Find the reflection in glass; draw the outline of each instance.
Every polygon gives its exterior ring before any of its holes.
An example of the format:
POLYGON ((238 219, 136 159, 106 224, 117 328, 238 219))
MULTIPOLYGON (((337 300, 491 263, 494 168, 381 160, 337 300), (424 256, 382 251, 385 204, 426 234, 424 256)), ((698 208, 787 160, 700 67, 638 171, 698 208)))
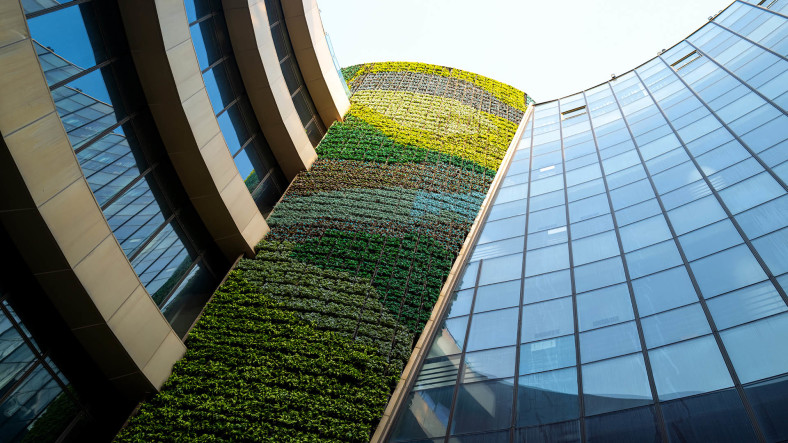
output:
POLYGON ((720 334, 737 373, 742 383, 746 383, 781 374, 788 372, 788 343, 785 339, 788 335, 788 314, 781 314, 721 332, 720 334))
POLYGON ((734 386, 713 336, 706 336, 701 338, 687 341, 649 351, 649 357, 659 398, 661 401, 688 396, 734 386))
POLYGON ((647 378, 645 365, 642 354, 638 353, 631 355, 584 365, 582 367, 584 399, 587 414, 591 415, 644 405, 652 403, 652 397, 647 378))
POLYGON ((579 417, 579 408, 576 367, 555 371, 545 372, 519 377, 518 385, 517 426, 533 426, 559 422, 579 417))
POLYGON ((513 383, 511 379, 497 381, 473 383, 460 385, 452 421, 451 432, 457 434, 467 432, 496 430, 509 427, 512 415, 513 393, 513 383))

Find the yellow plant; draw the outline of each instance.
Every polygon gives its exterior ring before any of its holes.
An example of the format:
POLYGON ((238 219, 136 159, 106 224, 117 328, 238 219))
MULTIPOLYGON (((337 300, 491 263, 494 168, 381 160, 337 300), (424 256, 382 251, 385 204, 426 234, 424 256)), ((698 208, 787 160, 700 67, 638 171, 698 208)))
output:
POLYGON ((402 62, 383 62, 379 63, 368 63, 363 65, 347 83, 352 84, 357 78, 364 74, 380 72, 414 72, 455 78, 467 81, 489 92, 503 102, 517 109, 524 111, 526 107, 525 94, 521 91, 513 87, 481 75, 457 69, 424 63, 402 62))

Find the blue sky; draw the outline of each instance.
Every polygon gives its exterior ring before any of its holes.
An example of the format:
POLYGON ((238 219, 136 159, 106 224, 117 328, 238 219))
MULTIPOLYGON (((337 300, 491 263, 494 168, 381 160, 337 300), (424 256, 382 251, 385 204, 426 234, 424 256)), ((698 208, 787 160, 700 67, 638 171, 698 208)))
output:
POLYGON ((730 0, 566 0, 562 1, 504 0, 473 1, 469 0, 318 0, 324 26, 331 38, 341 66, 372 61, 417 61, 455 67, 485 75, 523 89, 538 102, 548 101, 579 91, 610 79, 612 73, 619 75, 654 57, 659 50, 672 46, 706 23, 709 17, 728 6, 730 0))

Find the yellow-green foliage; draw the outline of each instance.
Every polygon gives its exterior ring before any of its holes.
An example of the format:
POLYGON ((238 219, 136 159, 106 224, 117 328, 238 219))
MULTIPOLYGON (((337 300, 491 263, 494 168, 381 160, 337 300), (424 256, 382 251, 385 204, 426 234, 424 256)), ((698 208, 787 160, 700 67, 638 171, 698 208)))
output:
POLYGON ((362 65, 360 69, 352 76, 348 82, 349 86, 360 76, 367 73, 384 72, 401 72, 408 71, 461 79, 469 82, 486 90, 505 103, 517 109, 524 111, 526 107, 525 98, 525 94, 521 91, 513 87, 481 75, 466 71, 431 64, 407 62, 383 62, 379 63, 369 63, 362 65))
POLYGON ((516 130, 517 124, 503 118, 476 110, 455 100, 429 95, 398 91, 359 91, 354 94, 350 113, 370 124, 398 143, 420 147, 470 160, 490 169, 497 170, 516 130))

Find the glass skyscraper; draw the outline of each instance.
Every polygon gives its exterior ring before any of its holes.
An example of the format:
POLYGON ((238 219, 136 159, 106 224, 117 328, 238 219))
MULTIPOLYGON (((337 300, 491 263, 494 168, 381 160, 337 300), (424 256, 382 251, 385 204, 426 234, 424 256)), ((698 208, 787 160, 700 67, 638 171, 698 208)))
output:
POLYGON ((687 39, 634 70, 586 91, 534 107, 470 254, 430 343, 388 439, 399 442, 598 441, 783 441, 788 439, 788 191, 788 1, 735 2, 687 39))

